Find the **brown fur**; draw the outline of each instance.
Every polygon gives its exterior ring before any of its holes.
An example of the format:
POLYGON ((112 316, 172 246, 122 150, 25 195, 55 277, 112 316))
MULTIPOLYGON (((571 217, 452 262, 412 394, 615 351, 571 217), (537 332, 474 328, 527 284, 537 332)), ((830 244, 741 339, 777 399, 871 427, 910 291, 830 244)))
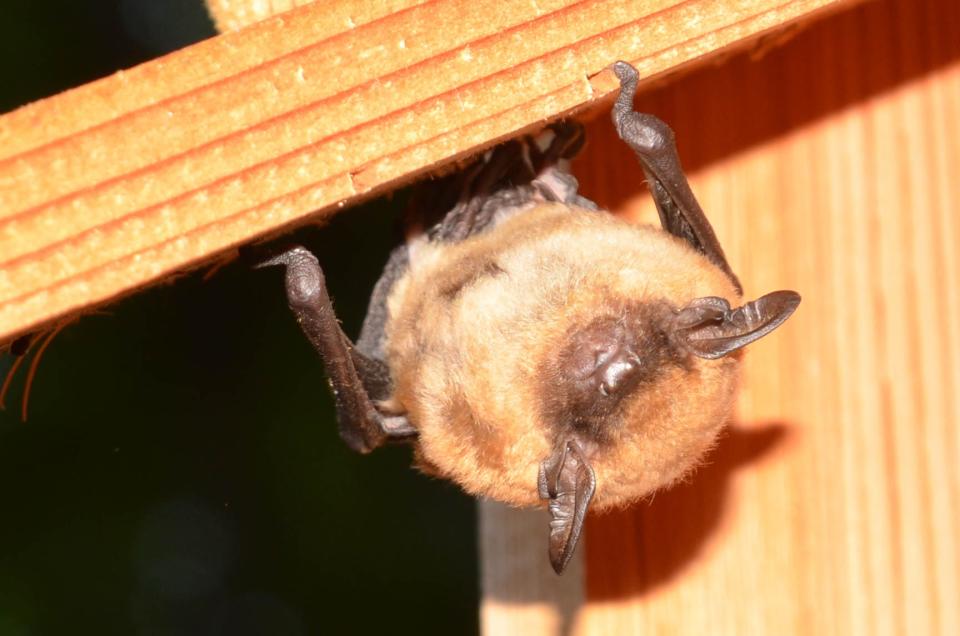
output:
MULTIPOLYGON (((543 420, 544 379, 571 329, 638 303, 668 303, 677 310, 696 297, 720 296, 736 304, 738 297, 728 278, 706 258, 667 233, 652 228, 632 226, 607 214, 545 204, 506 220, 492 230, 456 244, 423 244, 414 249, 409 273, 395 286, 388 303, 387 354, 396 387, 389 408, 405 412, 419 432, 418 461, 429 471, 454 480, 470 493, 522 506, 539 505, 536 482, 539 465, 560 442, 555 425, 543 420)), ((737 377, 737 355, 709 361, 690 355, 680 364, 671 364, 628 398, 618 411, 620 424, 610 429, 602 440, 581 440, 598 479, 593 509, 623 505, 675 480, 695 465, 731 414, 737 377)))

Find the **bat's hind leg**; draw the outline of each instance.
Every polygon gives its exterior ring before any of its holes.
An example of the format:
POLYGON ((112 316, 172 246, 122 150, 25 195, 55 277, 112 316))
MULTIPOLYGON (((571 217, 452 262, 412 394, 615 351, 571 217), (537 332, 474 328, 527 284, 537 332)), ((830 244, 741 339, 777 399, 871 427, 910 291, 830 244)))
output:
POLYGON ((416 431, 403 415, 385 415, 376 408, 373 399, 384 399, 389 390, 389 374, 384 363, 367 357, 356 350, 341 328, 326 287, 324 275, 316 257, 304 247, 296 246, 262 263, 261 266, 284 265, 286 269, 285 284, 289 305, 307 338, 318 352, 324 365, 335 400, 340 435, 350 448, 363 453, 369 452, 387 442, 410 440, 416 436, 416 431))

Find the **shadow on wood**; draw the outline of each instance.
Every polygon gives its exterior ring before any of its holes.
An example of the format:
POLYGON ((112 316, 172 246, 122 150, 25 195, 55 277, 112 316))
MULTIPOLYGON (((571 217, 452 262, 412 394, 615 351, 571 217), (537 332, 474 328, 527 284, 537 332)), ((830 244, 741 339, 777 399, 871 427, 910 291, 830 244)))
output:
MULTIPOLYGON (((960 624, 960 551, 960 481, 957 470, 960 330, 954 318, 960 312, 958 176, 960 171, 957 119, 960 89, 960 4, 944 0, 870 2, 812 25, 756 61, 744 53, 650 90, 637 99, 636 109, 656 114, 672 125, 691 183, 749 297, 779 288, 798 289, 805 302, 788 327, 747 353, 738 415, 741 422, 785 422, 792 433, 763 460, 713 474, 733 458, 699 471, 678 491, 659 494, 652 504, 591 521, 586 539, 587 599, 575 633, 954 634, 960 624)), ((614 134, 605 113, 587 126, 590 141, 576 168, 585 194, 604 206, 645 221, 652 210, 636 160, 614 134)))
POLYGON ((590 599, 599 601, 641 594, 682 574, 685 565, 695 558, 714 533, 725 513, 727 487, 733 474, 762 459, 790 436, 790 427, 780 422, 745 428, 729 428, 703 463, 687 480, 625 510, 590 517, 587 527, 586 557, 588 563, 624 563, 624 567, 606 570, 606 577, 590 579, 590 599), (625 564, 639 564, 635 570, 625 564))

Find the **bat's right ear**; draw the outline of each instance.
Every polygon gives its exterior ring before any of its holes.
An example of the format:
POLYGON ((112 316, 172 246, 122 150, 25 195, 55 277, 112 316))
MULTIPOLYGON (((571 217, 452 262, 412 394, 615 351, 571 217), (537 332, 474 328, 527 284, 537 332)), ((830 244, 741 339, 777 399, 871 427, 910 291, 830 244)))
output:
POLYGON ((561 574, 572 557, 582 531, 585 517, 596 488, 596 478, 585 454, 578 443, 572 439, 564 442, 539 468, 538 487, 541 499, 549 500, 548 508, 551 515, 548 552, 551 565, 557 574, 561 574))
POLYGON ((800 295, 793 291, 784 290, 771 293, 735 309, 731 308, 727 300, 717 297, 706 297, 693 300, 673 317, 670 330, 674 340, 699 357, 710 359, 719 358, 764 336, 780 325, 795 311, 801 300, 800 295))

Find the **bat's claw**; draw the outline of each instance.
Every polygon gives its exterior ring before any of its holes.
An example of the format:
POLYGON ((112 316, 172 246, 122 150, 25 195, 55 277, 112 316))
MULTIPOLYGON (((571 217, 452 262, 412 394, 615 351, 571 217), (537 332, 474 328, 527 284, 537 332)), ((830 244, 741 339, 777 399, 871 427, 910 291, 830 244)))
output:
POLYGON ((637 70, 627 62, 622 61, 618 61, 612 67, 615 74, 618 78, 620 82, 620 92, 612 111, 612 117, 619 130, 621 120, 628 115, 633 113, 633 101, 636 93, 639 75, 637 70))
POLYGON ((636 84, 638 77, 638 72, 635 67, 626 62, 621 60, 614 63, 613 70, 621 82, 621 85, 625 85, 631 83, 636 84))
POLYGON ((308 250, 304 247, 299 245, 288 245, 278 253, 274 253, 262 258, 253 265, 253 269, 259 269, 278 266, 288 266, 296 263, 308 261, 318 262, 316 257, 308 250))

